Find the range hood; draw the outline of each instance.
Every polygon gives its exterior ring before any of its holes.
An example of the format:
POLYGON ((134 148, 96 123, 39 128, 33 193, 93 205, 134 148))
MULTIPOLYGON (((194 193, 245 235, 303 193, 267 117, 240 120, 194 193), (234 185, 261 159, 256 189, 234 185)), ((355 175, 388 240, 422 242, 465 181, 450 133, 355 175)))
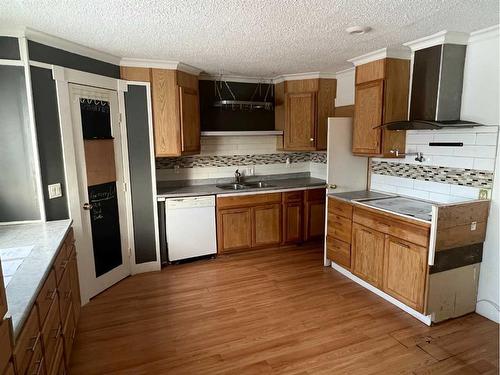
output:
POLYGON ((460 116, 466 48, 466 45, 458 44, 441 44, 415 51, 414 56, 411 93, 409 121, 399 121, 383 124, 382 127, 391 130, 431 130, 451 128, 469 128, 481 125, 473 122, 460 120, 460 116))

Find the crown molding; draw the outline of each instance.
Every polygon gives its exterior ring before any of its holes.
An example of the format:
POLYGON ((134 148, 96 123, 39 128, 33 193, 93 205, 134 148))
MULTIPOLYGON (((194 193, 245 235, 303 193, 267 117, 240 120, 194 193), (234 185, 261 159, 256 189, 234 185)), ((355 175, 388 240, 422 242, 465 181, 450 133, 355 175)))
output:
POLYGON ((277 76, 273 78, 273 83, 278 83, 286 81, 298 80, 309 79, 317 79, 321 78, 326 79, 336 79, 336 73, 326 72, 305 72, 307 73, 302 73, 286 74, 277 76))
POLYGON ((120 66, 138 67, 149 68, 154 68, 174 70, 179 70, 191 74, 198 76, 203 70, 181 62, 179 61, 166 60, 150 59, 126 58, 122 58, 119 63, 120 66))
POLYGON ((338 79, 339 77, 340 76, 344 76, 346 75, 355 74, 355 67, 350 67, 352 68, 345 69, 341 71, 336 72, 335 74, 338 79))
POLYGON ((437 33, 409 42, 403 43, 403 45, 408 47, 414 52, 426 48, 438 45, 445 44, 454 44, 467 45, 469 39, 469 35, 468 33, 443 30, 437 33))
POLYGON ((472 43, 493 38, 498 37, 500 36, 500 25, 494 25, 494 26, 479 30, 470 33, 469 41, 467 42, 472 43))
POLYGON ((231 82, 254 83, 274 83, 273 78, 265 77, 253 77, 233 75, 224 75, 226 74, 218 75, 201 73, 198 80, 207 80, 214 81, 223 79, 224 81, 231 82))
POLYGON ((120 61, 120 57, 110 54, 88 47, 48 34, 28 28, 24 28, 24 36, 29 40, 73 53, 105 62, 116 65, 118 65, 120 61))
POLYGON ((0 27, 0 36, 11 37, 15 37, 20 38, 25 36, 25 29, 20 27, 8 27, 2 26, 4 27, 0 27))
POLYGON ((392 58, 409 60, 411 55, 411 51, 406 48, 399 48, 390 47, 386 48, 383 48, 360 56, 347 60, 355 66, 362 65, 374 61, 386 58, 392 58))

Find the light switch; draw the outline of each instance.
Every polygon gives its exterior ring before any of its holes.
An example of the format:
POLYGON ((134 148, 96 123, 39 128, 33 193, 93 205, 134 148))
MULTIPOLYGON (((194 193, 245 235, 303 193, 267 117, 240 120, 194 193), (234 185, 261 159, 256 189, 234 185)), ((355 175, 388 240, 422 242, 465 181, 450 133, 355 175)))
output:
POLYGON ((59 183, 54 184, 48 185, 49 199, 52 199, 57 198, 62 196, 61 184, 59 183))

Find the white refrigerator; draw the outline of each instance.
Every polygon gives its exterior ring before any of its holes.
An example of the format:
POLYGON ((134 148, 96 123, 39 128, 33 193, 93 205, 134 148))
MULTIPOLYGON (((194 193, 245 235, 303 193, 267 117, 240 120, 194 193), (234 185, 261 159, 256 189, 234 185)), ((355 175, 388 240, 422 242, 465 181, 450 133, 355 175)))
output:
MULTIPOLYGON (((363 190, 367 189, 368 169, 368 157, 356 156, 352 154, 352 117, 335 117, 333 118, 328 118, 327 160, 327 194, 363 190)), ((326 251, 327 243, 326 238, 328 231, 328 198, 325 207, 325 238, 324 261, 324 266, 329 266, 330 262, 326 256, 326 251)))

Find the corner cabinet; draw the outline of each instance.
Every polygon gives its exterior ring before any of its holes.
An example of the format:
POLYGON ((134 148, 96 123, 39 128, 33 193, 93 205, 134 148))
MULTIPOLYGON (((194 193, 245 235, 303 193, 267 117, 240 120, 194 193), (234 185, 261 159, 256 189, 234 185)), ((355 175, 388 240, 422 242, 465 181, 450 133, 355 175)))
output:
POLYGON ((296 151, 303 151, 326 150, 327 142, 327 119, 334 115, 334 102, 336 95, 336 79, 308 79, 304 80, 285 81, 276 84, 275 101, 275 126, 277 130, 283 130, 283 137, 278 140, 278 148, 283 150, 296 151))
POLYGON ((167 157, 198 154, 200 150, 200 119, 199 100, 198 77, 178 70, 158 69, 127 67, 121 67, 121 78, 126 80, 139 81, 146 81, 151 83, 151 88, 155 153, 156 157, 167 157))
POLYGON ((409 88, 409 60, 391 58, 387 58, 356 66, 355 106, 354 111, 352 153, 358 155, 371 156, 396 157, 390 152, 397 149, 400 153, 404 153, 405 149, 406 136, 405 131, 391 131, 381 128, 380 125, 390 122, 407 119, 409 88))

